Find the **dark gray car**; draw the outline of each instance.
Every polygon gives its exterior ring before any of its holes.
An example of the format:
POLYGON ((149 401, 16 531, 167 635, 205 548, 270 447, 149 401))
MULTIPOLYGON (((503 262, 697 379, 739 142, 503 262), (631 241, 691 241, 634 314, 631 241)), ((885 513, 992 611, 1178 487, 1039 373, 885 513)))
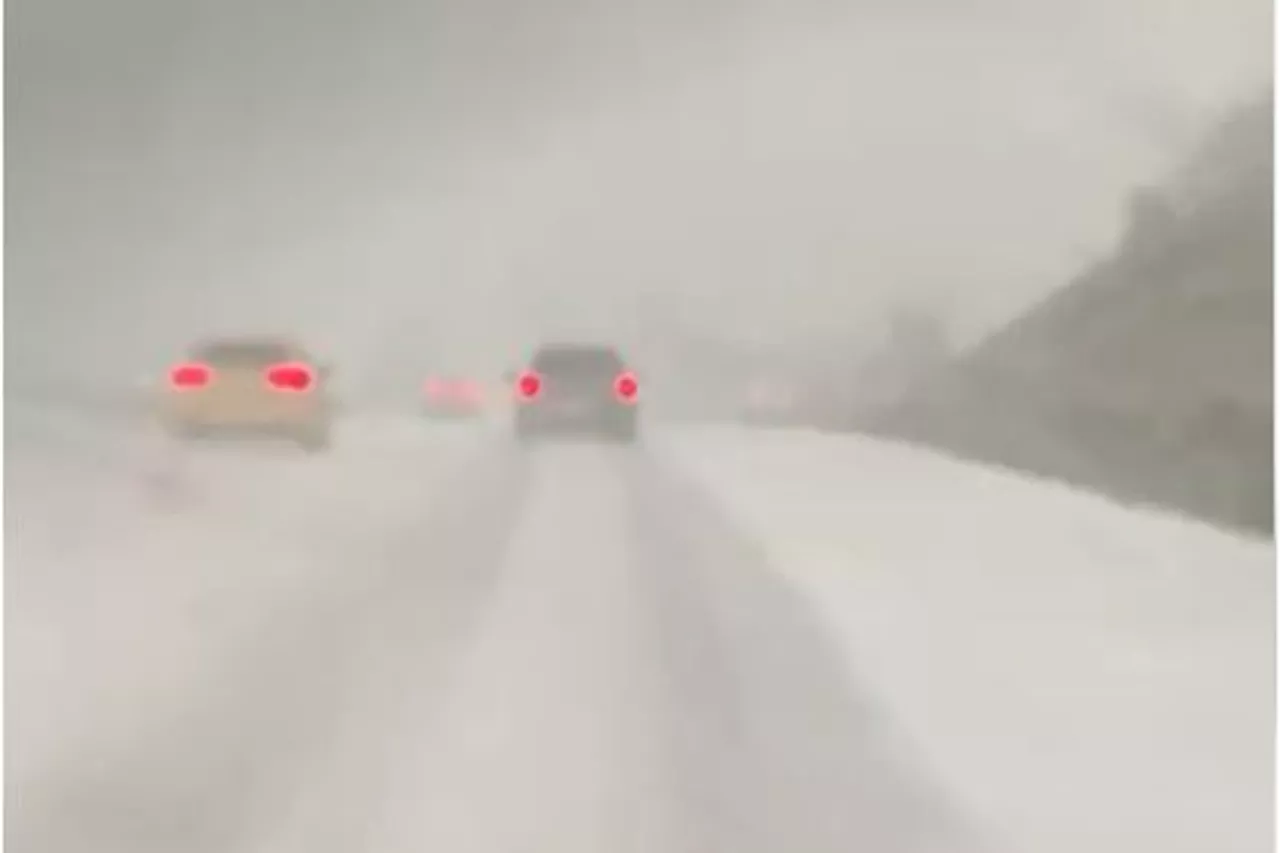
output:
POLYGON ((619 353, 611 347, 591 344, 551 344, 538 349, 528 367, 516 377, 516 405, 514 424, 517 437, 523 441, 552 436, 598 437, 630 443, 638 438, 639 406, 639 381, 619 353))

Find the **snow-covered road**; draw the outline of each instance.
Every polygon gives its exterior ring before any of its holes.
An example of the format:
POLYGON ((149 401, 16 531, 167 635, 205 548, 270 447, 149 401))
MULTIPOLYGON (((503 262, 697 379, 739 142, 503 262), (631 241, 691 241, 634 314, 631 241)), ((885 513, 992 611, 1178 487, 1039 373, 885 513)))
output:
POLYGON ((8 841, 20 853, 446 851, 454 853, 834 853, 838 851, 1261 851, 1269 848, 1272 577, 1271 547, 871 441, 723 429, 656 429, 644 449, 562 444, 521 452, 490 425, 439 426, 368 417, 346 424, 332 456, 214 451, 177 455, 131 426, 7 429, 8 841))
POLYGON ((995 829, 1010 849, 1050 853, 1146 851, 1169 853, 1272 850, 1275 639, 1275 554, 1273 542, 1256 541, 1173 516, 1125 507, 1064 487, 884 442, 800 432, 708 428, 683 431, 661 443, 664 453, 717 495, 740 529, 752 531, 774 569, 812 605, 842 654, 844 676, 875 696, 908 735, 935 779, 970 813, 995 829))

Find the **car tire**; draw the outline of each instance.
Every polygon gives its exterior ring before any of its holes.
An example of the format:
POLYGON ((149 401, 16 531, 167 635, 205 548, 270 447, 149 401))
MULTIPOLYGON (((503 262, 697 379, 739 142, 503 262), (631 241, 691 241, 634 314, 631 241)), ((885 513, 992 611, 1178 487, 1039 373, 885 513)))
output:
POLYGON ((523 446, 534 443, 539 437, 541 432, 535 421, 522 412, 512 419, 512 427, 514 436, 518 444, 523 446))
POLYGON ((627 421, 615 428, 611 435, 612 438, 619 443, 628 445, 637 443, 639 430, 636 420, 632 419, 627 421))
POLYGON ((298 440, 299 446, 305 451, 310 454, 315 454, 327 452, 332 449, 332 439, 329 430, 324 430, 307 433, 301 436, 298 440))

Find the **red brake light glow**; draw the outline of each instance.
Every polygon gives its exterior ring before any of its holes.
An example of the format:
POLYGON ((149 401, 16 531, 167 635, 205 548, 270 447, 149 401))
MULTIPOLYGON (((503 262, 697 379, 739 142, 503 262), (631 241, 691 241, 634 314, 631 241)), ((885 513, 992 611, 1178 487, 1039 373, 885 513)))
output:
POLYGON ((526 400, 531 400, 541 392, 542 382, 538 374, 531 371, 526 371, 519 376, 517 383, 517 391, 520 397, 526 400))
POLYGON ((272 366, 266 372, 266 379, 268 383, 274 390, 292 392, 304 392, 310 389, 314 383, 314 373, 310 367, 304 364, 292 363, 285 363, 272 366))
POLYGON ((197 363, 184 363, 176 366, 170 370, 170 383, 175 389, 184 390, 190 390, 202 388, 208 385, 212 379, 212 371, 208 366, 197 363))
POLYGON ((638 382, 634 374, 628 372, 624 372, 615 379, 614 388, 616 394, 621 401, 628 403, 634 402, 638 394, 638 382))

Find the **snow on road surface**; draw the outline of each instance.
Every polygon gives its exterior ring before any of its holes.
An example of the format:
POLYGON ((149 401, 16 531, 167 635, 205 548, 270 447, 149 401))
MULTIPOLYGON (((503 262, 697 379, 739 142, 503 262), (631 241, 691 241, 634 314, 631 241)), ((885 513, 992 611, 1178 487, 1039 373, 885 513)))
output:
POLYGON ((671 784, 661 731, 659 692, 650 623, 628 558, 633 539, 625 506, 626 480, 607 448, 550 447, 534 461, 534 491, 512 535, 508 562, 472 642, 461 651, 429 735, 406 744, 406 761, 372 849, 398 853, 425 848, 460 851, 511 851, 681 850, 667 797, 671 784))
POLYGON ((10 406, 6 416, 6 587, 9 791, 20 790, 29 801, 43 777, 84 762, 87 749, 105 739, 124 737, 143 724, 150 705, 195 689, 228 650, 296 600, 307 603, 327 587, 342 588, 367 569, 361 563, 387 534, 421 516, 478 444, 476 435, 435 431, 428 440, 397 425, 357 423, 343 429, 334 454, 313 459, 272 447, 239 452, 211 448, 187 452, 160 440, 140 423, 10 406))
MULTIPOLYGON (((74 636, 70 613, 101 620, 80 645, 96 644, 103 692, 121 696, 112 724, 91 725, 103 703, 95 700, 80 716, 83 735, 24 777, 8 814, 14 851, 332 853, 445 849, 455 853, 790 853, 933 851, 1261 849, 1266 757, 1267 654, 1255 635, 1270 632, 1268 548, 1181 522, 1147 516, 880 444, 707 429, 655 432, 645 448, 563 444, 520 450, 505 436, 470 427, 444 434, 390 421, 364 425, 330 457, 272 458, 269 470, 241 454, 198 457, 187 471, 198 499, 162 518, 106 501, 83 513, 111 525, 84 539, 79 555, 11 556, 9 571, 28 583, 9 597, 34 638, 49 626, 74 636), (175 610, 215 580, 232 610, 247 611, 237 628, 182 642, 183 618, 149 623, 141 615, 175 610), (116 573, 123 579, 102 603, 74 600, 74 578, 48 588, 34 582, 60 557, 57 573, 116 573), (174 649, 165 667, 142 655, 157 632, 174 649), (1211 584, 1201 562, 1211 557, 1234 581, 1211 584), (182 579, 153 591, 145 580, 167 568, 182 579)), ((31 717, 59 691, 31 676, 11 686, 11 701, 31 717)), ((73 727, 68 715, 53 715, 52 731, 73 727)))
POLYGON ((357 701, 370 712, 350 715, 334 732, 328 758, 253 848, 256 852, 445 849, 474 853, 538 851, 843 851, 860 842, 884 851, 983 850, 976 833, 911 766, 911 756, 896 751, 891 728, 868 701, 847 695, 807 614, 770 585, 768 574, 737 551, 738 534, 715 521, 715 509, 668 485, 669 476, 638 450, 587 446, 546 446, 507 460, 511 474, 464 498, 455 523, 431 522, 449 531, 450 574, 473 579, 463 600, 453 583, 436 589, 432 569, 421 568, 426 613, 381 644, 391 658, 361 677, 357 701))
POLYGON ((958 462, 902 445, 801 432, 686 429, 664 437, 660 450, 721 501, 769 554, 769 563, 808 598, 845 649, 846 673, 880 698, 954 797, 1019 850, 1110 853, 1272 850, 1274 546, 1156 512, 1127 508, 1064 487, 958 462))

